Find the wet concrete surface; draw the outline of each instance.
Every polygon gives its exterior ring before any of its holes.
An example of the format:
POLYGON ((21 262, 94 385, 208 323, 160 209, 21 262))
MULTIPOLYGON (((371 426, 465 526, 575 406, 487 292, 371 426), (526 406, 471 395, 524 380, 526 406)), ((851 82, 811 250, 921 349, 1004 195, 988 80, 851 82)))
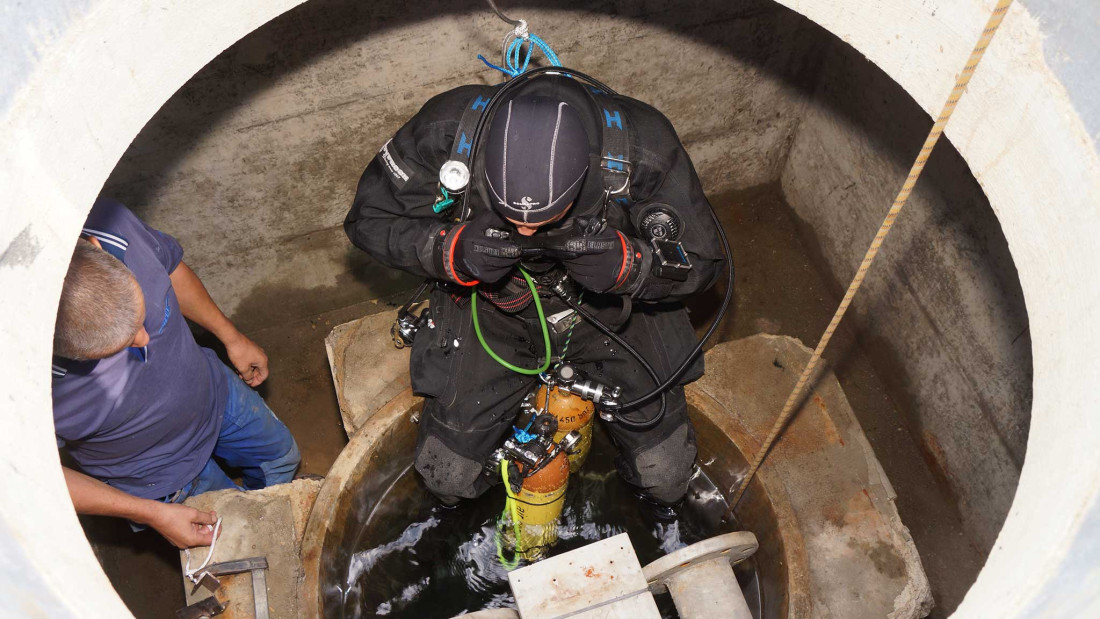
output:
MULTIPOLYGON (((811 245, 807 244, 777 184, 712 197, 730 238, 737 269, 734 303, 715 340, 726 341, 763 332, 793 336, 812 348, 830 319, 842 292, 811 245)), ((965 534, 953 499, 927 463, 899 411, 905 403, 894 401, 861 345, 872 346, 841 325, 826 356, 898 496, 896 505, 904 523, 910 528, 937 602, 931 617, 947 617, 959 603, 986 559, 965 534)), ((303 457, 302 473, 325 474, 346 442, 323 339, 334 326, 379 311, 393 311, 393 304, 405 301, 400 295, 378 301, 368 301, 310 316, 295 315, 295 308, 318 306, 315 289, 283 290, 284 301, 252 306, 246 324, 264 326, 247 330, 247 334, 266 350, 271 363, 271 376, 261 390, 272 409, 286 422, 299 443, 303 457), (312 297, 310 304, 293 302, 298 297, 312 297)), ((104 519, 85 519, 88 534, 112 583, 136 617, 169 617, 183 602, 176 551, 154 533, 130 534, 126 523, 104 519)), ((689 303, 695 324, 705 328, 721 300, 722 284, 689 303)))

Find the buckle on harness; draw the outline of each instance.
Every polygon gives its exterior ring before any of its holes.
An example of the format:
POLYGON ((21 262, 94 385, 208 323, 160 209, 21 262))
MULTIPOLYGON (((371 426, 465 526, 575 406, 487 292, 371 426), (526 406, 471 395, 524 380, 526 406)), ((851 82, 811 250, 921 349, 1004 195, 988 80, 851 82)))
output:
POLYGON ((607 155, 601 156, 601 163, 600 167, 605 173, 615 175, 621 175, 624 177, 621 185, 616 189, 604 187, 609 195, 619 195, 628 192, 633 168, 631 163, 627 160, 614 157, 607 155))

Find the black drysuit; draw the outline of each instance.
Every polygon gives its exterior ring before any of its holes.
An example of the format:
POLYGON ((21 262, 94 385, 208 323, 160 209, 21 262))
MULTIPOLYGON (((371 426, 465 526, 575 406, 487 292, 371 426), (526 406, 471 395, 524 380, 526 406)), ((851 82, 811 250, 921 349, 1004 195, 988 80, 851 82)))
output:
MULTIPOLYGON (((483 464, 511 428, 523 397, 535 386, 537 378, 511 372, 489 357, 475 337, 470 312, 470 289, 455 285, 433 252, 434 238, 453 222, 455 213, 435 214, 439 170, 450 154, 463 110, 479 97, 489 99, 497 87, 465 85, 432 98, 379 152, 363 173, 344 229, 353 243, 386 265, 437 280, 430 297, 432 322, 416 336, 411 355, 412 390, 426 398, 420 424, 415 466, 432 492, 444 498, 476 497, 493 482, 481 474, 483 464)), ((614 100, 624 110, 630 139, 632 172, 628 200, 611 201, 605 213, 610 226, 638 239, 641 220, 658 204, 679 217, 680 239, 694 267, 686 281, 678 282, 651 274, 652 254, 644 251, 643 274, 625 300, 618 295, 583 292, 583 303, 643 354, 664 379, 681 363, 697 341, 680 299, 708 288, 718 275, 724 255, 699 179, 670 122, 654 108, 622 95, 614 100)), ((694 431, 687 417, 682 385, 703 375, 701 356, 667 395, 667 412, 659 425, 640 432, 612 422, 606 426, 619 451, 618 468, 627 481, 659 501, 672 504, 684 495, 696 454, 694 431)), ((518 275, 499 287, 479 287, 478 318, 484 338, 499 355, 521 367, 538 368, 545 352, 536 312, 518 275)), ((578 198, 564 220, 541 229, 536 234, 577 234, 577 219, 599 215, 604 201, 599 165, 603 116, 597 102, 574 79, 558 76, 542 76, 532 79, 519 93, 557 97, 579 110, 591 143, 592 162, 578 198)), ((622 386, 626 400, 651 390, 655 384, 636 361, 585 321, 576 322, 571 334, 555 335, 553 351, 601 383, 622 386)), ((475 216, 491 216, 482 167, 474 162, 468 200, 475 216)), ((659 409, 658 397, 628 415, 638 421, 651 418, 659 409)), ((540 293, 546 316, 568 309, 557 297, 540 293)), ((523 263, 531 271, 557 273, 553 264, 523 263)))

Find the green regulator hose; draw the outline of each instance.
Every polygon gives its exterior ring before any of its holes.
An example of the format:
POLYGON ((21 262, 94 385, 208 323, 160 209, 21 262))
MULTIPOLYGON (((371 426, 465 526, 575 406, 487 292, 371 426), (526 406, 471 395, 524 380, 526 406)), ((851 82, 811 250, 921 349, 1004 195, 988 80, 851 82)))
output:
POLYGON ((550 365, 552 353, 549 334, 543 309, 541 305, 537 288, 533 280, 525 270, 520 267, 519 271, 526 281, 531 291, 542 331, 545 350, 545 359, 541 367, 534 369, 521 368, 505 360, 493 351, 484 338, 480 329, 478 318, 477 305, 478 294, 474 292, 471 297, 471 311, 474 330, 478 340, 483 348, 490 357, 506 368, 515 372, 526 375, 537 375, 546 371, 550 365))
POLYGON ((508 463, 501 461, 501 473, 504 486, 507 495, 505 508, 501 515, 501 525, 510 517, 513 524, 515 538, 514 557, 512 561, 505 559, 502 544, 500 531, 497 532, 496 541, 498 559, 506 570, 510 571, 516 568, 519 562, 519 558, 522 552, 521 527, 518 510, 518 505, 512 492, 508 472, 508 463))
MULTIPOLYGON (((526 375, 538 375, 549 369, 552 353, 550 339, 545 317, 536 285, 531 277, 524 269, 520 268, 519 271, 526 281, 532 294, 543 336, 545 351, 545 359, 541 367, 534 369, 521 368, 505 360, 493 351, 484 338, 479 325, 477 306, 478 295, 476 291, 471 295, 471 312, 474 330, 478 340, 485 351, 490 357, 509 370, 526 375)), ((507 571, 515 568, 519 562, 519 555, 523 552, 521 537, 521 525, 518 512, 518 505, 512 492, 508 477, 508 462, 501 462, 501 474, 507 496, 506 503, 501 519, 501 524, 510 516, 512 521, 515 535, 515 551, 516 555, 511 562, 504 558, 500 532, 497 533, 496 542, 498 558, 507 571)))

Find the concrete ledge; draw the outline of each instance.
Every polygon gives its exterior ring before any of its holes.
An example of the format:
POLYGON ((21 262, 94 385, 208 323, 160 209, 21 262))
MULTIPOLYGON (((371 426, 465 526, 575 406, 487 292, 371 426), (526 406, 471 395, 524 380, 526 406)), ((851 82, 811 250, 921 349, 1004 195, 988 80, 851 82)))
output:
MULTIPOLYGON (((184 504, 205 511, 214 510, 222 519, 222 531, 216 545, 213 563, 265 556, 269 565, 267 572, 268 600, 271 619, 295 619, 304 615, 299 607, 297 592, 301 571, 300 548, 305 527, 314 502, 322 484, 322 480, 297 480, 291 483, 273 486, 260 490, 244 492, 228 490, 206 493, 188 499, 184 504)), ((249 573, 222 576, 217 597, 224 602, 228 600, 225 617, 254 617, 252 578, 249 573)), ((188 605, 211 596, 210 592, 201 588, 192 596, 192 582, 182 578, 188 605)), ((197 566, 205 559, 208 549, 192 549, 192 566, 197 566)), ((182 571, 187 561, 182 551, 180 557, 182 571)))
POLYGON ((410 387, 409 368, 410 348, 398 349, 392 344, 390 329, 395 319, 395 312, 385 311, 336 326, 325 339, 325 343, 344 428, 349 437, 353 436, 372 414, 410 387))
MULTIPOLYGON (((785 488, 804 539, 809 568, 813 606, 812 617, 889 617, 893 619, 925 617, 932 608, 931 590, 915 546, 893 503, 894 495, 834 374, 827 369, 817 375, 813 388, 765 462, 785 488)), ((758 445, 738 445, 749 459, 772 425, 812 352, 792 337, 761 335, 717 345, 706 354, 707 374, 688 388, 689 401, 697 405, 721 407, 745 429, 758 445)))

